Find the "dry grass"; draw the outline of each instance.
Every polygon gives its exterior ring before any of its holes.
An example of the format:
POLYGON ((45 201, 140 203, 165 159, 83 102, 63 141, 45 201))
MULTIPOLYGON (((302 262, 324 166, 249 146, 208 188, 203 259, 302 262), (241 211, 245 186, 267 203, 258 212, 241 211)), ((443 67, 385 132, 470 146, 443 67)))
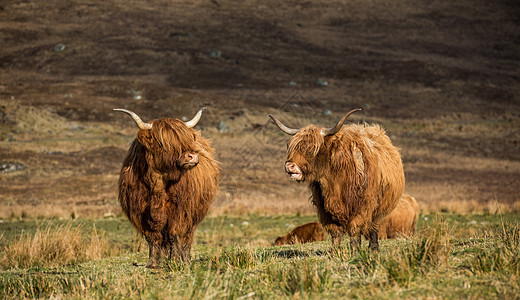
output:
POLYGON ((98 233, 95 227, 91 232, 90 237, 86 239, 82 237, 82 227, 73 227, 71 222, 67 224, 58 226, 48 226, 45 228, 38 228, 34 235, 22 234, 18 240, 8 244, 2 252, 2 258, 0 258, 0 268, 5 269, 39 267, 53 267, 71 264, 89 260, 93 260, 108 256, 117 254, 117 249, 110 245, 106 239, 98 233))
MULTIPOLYGON (((452 214, 428 215, 428 220, 421 218, 417 235, 408 239, 385 240, 381 245, 381 251, 376 253, 367 250, 367 240, 358 254, 354 254, 346 239, 341 248, 331 250, 329 241, 298 245, 272 247, 259 241, 266 238, 273 239, 285 228, 284 224, 307 221, 310 217, 284 216, 249 216, 208 218, 199 228, 193 251, 194 260, 189 264, 165 263, 164 268, 157 270, 143 268, 147 258, 147 247, 143 246, 141 237, 134 236, 132 230, 118 233, 116 237, 132 243, 131 247, 127 244, 119 254, 105 259, 86 259, 85 263, 64 265, 48 269, 21 268, 0 271, 0 295, 5 297, 32 298, 188 298, 304 298, 433 298, 518 298, 520 269, 519 256, 520 232, 516 214, 463 216, 452 214), (460 228, 469 226, 481 228, 473 233, 468 233, 460 228), (470 225, 468 221, 474 219, 480 221, 470 225)), ((91 222, 108 229, 107 234, 119 232, 119 221, 96 220, 91 222)), ((13 221, 19 225, 25 222, 13 221)))

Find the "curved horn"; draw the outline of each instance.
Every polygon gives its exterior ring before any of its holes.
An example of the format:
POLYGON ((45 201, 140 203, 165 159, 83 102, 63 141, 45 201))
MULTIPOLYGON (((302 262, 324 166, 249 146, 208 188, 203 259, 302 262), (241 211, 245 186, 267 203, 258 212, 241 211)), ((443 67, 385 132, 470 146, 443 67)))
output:
POLYGON ((120 111, 126 113, 132 117, 136 123, 139 128, 143 130, 151 130, 152 128, 152 124, 148 123, 144 123, 138 115, 131 111, 124 109, 112 109, 115 111, 120 111))
POLYGON ((323 137, 324 136, 333 135, 337 133, 341 128, 348 117, 353 113, 361 110, 361 108, 357 108, 350 111, 343 116, 335 126, 331 128, 323 129, 321 133, 323 137))
POLYGON ((275 122, 275 123, 279 128, 280 130, 289 135, 295 135, 299 130, 300 129, 296 129, 290 128, 281 123, 280 121, 273 116, 271 115, 268 116, 275 122))
POLYGON ((185 125, 189 128, 191 128, 195 126, 199 121, 201 117, 203 111, 206 110, 206 107, 202 107, 196 114, 193 118, 192 120, 185 122, 185 125))

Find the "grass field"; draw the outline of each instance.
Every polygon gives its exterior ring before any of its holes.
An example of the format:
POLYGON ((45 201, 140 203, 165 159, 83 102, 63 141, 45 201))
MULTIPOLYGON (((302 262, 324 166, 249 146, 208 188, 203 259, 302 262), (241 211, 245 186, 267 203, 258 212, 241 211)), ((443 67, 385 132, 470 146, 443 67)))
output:
POLYGON ((417 235, 410 239, 383 240, 379 254, 363 251, 354 255, 345 240, 340 250, 331 250, 329 241, 301 245, 274 247, 270 245, 277 236, 284 234, 294 226, 316 219, 311 215, 279 215, 271 216, 249 215, 207 218, 198 228, 192 254, 192 263, 184 265, 166 262, 159 270, 146 270, 147 247, 124 218, 60 220, 50 219, 10 220, 1 223, 0 298, 221 298, 239 299, 254 298, 395 298, 497 298, 514 299, 520 297, 520 227, 517 214, 497 214, 463 215, 446 213, 419 216, 417 235))

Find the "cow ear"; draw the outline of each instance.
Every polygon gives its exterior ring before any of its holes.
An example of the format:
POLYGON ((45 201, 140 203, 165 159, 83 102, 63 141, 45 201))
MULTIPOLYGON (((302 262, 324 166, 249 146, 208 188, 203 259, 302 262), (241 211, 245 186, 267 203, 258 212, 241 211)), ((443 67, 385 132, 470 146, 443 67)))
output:
POLYGON ((347 165, 351 162, 349 158, 351 157, 350 152, 347 145, 345 145, 340 139, 335 139, 330 145, 330 151, 328 155, 330 156, 330 165, 333 170, 344 170, 350 166, 347 165))
POLYGON ((145 131, 142 130, 138 132, 136 139, 144 146, 149 150, 151 150, 153 147, 153 141, 151 133, 147 130, 148 131, 145 131))

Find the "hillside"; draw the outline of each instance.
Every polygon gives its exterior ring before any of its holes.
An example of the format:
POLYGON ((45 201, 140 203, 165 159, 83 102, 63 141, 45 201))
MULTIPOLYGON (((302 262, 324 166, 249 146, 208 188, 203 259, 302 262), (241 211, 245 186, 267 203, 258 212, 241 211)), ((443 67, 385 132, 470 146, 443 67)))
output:
POLYGON ((47 1, 11 1, 0 5, 0 164, 0 204, 0 217, 94 215, 120 212, 117 200, 117 182, 120 166, 136 130, 131 118, 111 110, 120 107, 135 110, 145 121, 170 116, 189 118, 202 106, 209 107, 197 128, 212 141, 222 168, 221 192, 212 213, 278 213, 291 212, 312 213, 306 187, 290 181, 282 169, 287 139, 270 123, 267 114, 274 114, 292 127, 303 126, 310 122, 329 126, 352 108, 362 107, 363 111, 352 116, 354 122, 379 122, 402 151, 407 183, 406 190, 417 198, 423 210, 478 211, 495 211, 498 205, 511 210, 520 209, 520 4, 514 1, 401 1, 397 4, 379 0, 327 1, 239 1, 223 0, 201 1, 78 1, 51 0, 47 1))

